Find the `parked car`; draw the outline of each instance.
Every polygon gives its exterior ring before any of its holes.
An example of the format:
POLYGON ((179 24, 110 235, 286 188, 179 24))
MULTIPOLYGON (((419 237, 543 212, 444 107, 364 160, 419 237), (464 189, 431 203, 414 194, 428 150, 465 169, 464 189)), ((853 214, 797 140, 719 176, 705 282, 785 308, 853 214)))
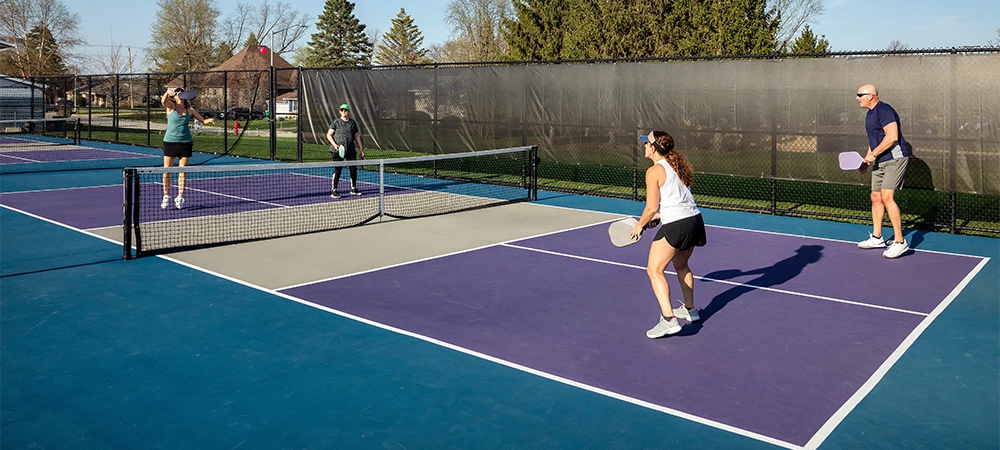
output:
POLYGON ((250 110, 249 108, 241 107, 232 107, 227 109, 224 113, 218 113, 218 119, 241 120, 255 120, 264 119, 265 115, 263 111, 255 110, 250 110))
POLYGON ((199 112, 202 116, 203 117, 207 119, 210 118, 215 118, 219 116, 219 112, 211 108, 197 108, 199 112))

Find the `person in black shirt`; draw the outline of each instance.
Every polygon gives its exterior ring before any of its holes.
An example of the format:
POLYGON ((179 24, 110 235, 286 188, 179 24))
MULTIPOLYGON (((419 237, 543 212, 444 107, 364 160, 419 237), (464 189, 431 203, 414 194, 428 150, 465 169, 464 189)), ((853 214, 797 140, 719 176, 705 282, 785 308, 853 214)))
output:
MULTIPOLYGON (((364 159, 364 154, 361 137, 357 123, 349 117, 351 107, 345 103, 339 107, 340 117, 331 123, 326 138, 331 143, 330 151, 334 161, 364 159)), ((357 186, 357 167, 352 165, 349 169, 351 184, 350 194, 355 195, 362 195, 357 186)), ((338 186, 342 170, 340 166, 334 170, 332 192, 331 197, 340 198, 338 186)))

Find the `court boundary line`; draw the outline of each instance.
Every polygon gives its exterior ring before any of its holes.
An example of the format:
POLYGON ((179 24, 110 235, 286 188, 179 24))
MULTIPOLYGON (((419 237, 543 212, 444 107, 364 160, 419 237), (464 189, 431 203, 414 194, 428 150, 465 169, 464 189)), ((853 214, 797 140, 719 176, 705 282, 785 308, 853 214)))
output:
MULTIPOLYGON (((726 280, 721 280, 708 277, 692 275, 695 279, 766 291, 839 303, 872 308, 907 314, 922 316, 927 316, 927 313, 859 302, 817 295, 768 287, 759 286, 726 280)), ((642 266, 568 254, 546 250, 527 247, 505 243, 498 245, 506 247, 570 258, 630 268, 639 269, 645 271, 646 267, 642 266)), ((676 275, 676 272, 665 270, 666 274, 676 275)))
MULTIPOLYGON (((872 376, 820 429, 805 446, 801 446, 673 409, 560 377, 498 358, 477 352, 426 336, 404 330, 300 299, 278 291, 322 282, 315 281, 289 287, 270 289, 203 268, 165 255, 156 255, 156 257, 241 285, 382 329, 418 339, 550 380, 677 417, 710 426, 717 429, 785 448, 796 449, 816 449, 852 410, 877 384, 919 336, 964 289, 979 273, 992 258, 972 255, 954 254, 955 256, 976 257, 982 259, 974 270, 970 272, 934 310, 924 318, 921 322, 872 376)), ((322 281, 328 281, 337 279, 483 249, 502 246, 519 248, 509 243, 597 225, 615 220, 611 219, 606 221, 574 227, 559 231, 546 232, 535 236, 514 239, 499 243, 486 245, 450 253, 329 278, 322 281)), ((121 242, 80 229, 5 205, 0 203, 0 207, 121 246, 121 242)), ((719 226, 740 231, 757 232, 847 243, 851 241, 719 226)), ((543 250, 522 247, 527 250, 547 252, 543 250)), ((608 262, 629 267, 637 266, 620 263, 608 262)), ((713 280, 726 283, 737 284, 723 280, 713 280)), ((946 252, 935 253, 952 254, 946 252)))
POLYGON ((869 378, 819 429, 803 448, 808 449, 815 449, 819 447, 849 414, 874 388, 920 336, 957 297, 991 260, 988 256, 983 258, 971 272, 939 303, 937 307, 921 321, 869 378))
MULTIPOLYGON (((617 400, 632 404, 728 432, 784 448, 793 449, 802 449, 803 447, 775 438, 695 415, 600 388, 542 371, 430 337, 315 303, 272 289, 260 286, 184 262, 165 255, 156 255, 156 257, 254 289, 280 297, 310 307, 378 328, 420 340, 529 374, 617 400)), ((493 244, 475 248, 481 249, 499 246, 493 244)), ((395 267, 411 263, 407 262, 386 267, 395 267)), ((453 252, 458 255, 472 250, 453 252)), ((382 269, 374 269, 358 273, 366 273, 382 269)), ((424 260, 436 259, 432 257, 424 260)), ((345 275, 334 279, 351 275, 345 275)))

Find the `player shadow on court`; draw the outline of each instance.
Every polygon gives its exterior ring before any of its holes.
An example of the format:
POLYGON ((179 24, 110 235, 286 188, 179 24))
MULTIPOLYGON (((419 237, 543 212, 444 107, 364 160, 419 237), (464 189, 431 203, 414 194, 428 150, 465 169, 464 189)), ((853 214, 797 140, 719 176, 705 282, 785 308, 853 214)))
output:
POLYGON ((700 321, 685 325, 679 335, 687 335, 696 334, 704 324, 717 312, 744 294, 759 288, 766 288, 780 285, 798 276, 807 265, 817 262, 822 258, 822 251, 825 247, 818 245, 804 245, 795 251, 794 255, 779 261, 770 266, 745 271, 738 269, 730 269, 711 272, 701 277, 702 282, 721 281, 748 275, 760 275, 754 279, 742 282, 715 296, 709 304, 699 310, 700 321))

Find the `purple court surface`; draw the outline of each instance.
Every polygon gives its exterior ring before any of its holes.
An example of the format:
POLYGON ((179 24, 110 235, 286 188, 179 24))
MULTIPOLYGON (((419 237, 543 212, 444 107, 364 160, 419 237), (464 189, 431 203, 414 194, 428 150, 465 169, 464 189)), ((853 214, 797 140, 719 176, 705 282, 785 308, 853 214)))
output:
POLYGON ((123 151, 68 146, 64 148, 53 148, 34 150, 0 151, 0 164, 16 164, 50 162, 81 161, 146 158, 158 158, 158 156, 140 153, 123 151))
MULTIPOLYGON (((696 251, 690 263, 696 274, 696 305, 701 308, 701 322, 685 324, 680 334, 656 340, 647 339, 643 333, 657 323, 658 311, 644 268, 649 239, 621 250, 609 244, 604 224, 449 255, 433 259, 285 289, 283 293, 335 311, 582 388, 778 444, 805 445, 844 408, 880 368, 894 361, 893 353, 935 316, 931 313, 949 301, 982 258, 912 250, 896 261, 883 258, 880 251, 861 251, 852 243, 714 227, 709 227, 709 245, 696 251), (912 280, 902 285, 890 281, 902 279, 912 280)), ((681 298, 675 276, 667 273, 675 299, 681 298)))

